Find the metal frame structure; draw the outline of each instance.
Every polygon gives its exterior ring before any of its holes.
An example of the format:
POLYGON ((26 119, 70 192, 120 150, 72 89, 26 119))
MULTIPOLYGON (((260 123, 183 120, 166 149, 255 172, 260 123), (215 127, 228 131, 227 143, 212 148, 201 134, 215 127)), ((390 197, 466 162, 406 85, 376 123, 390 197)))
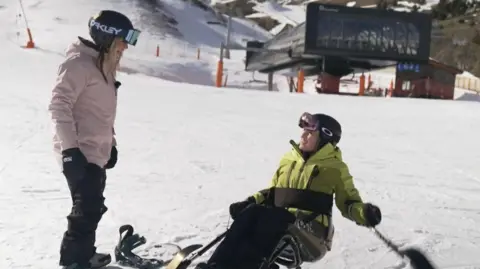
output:
POLYGON ((306 69, 310 69, 312 73, 318 73, 324 71, 340 76, 347 75, 357 69, 368 70, 394 65, 398 62, 427 63, 429 58, 430 50, 431 18, 430 14, 391 11, 350 7, 312 2, 307 5, 305 22, 280 33, 266 42, 253 41, 247 42, 245 70, 269 73, 284 69, 295 67, 306 69))

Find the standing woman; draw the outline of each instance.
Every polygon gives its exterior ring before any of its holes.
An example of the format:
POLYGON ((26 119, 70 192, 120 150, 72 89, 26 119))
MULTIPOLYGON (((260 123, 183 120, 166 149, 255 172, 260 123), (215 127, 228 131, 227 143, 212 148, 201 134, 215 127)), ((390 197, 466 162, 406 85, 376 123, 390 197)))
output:
POLYGON ((60 265, 65 269, 88 269, 102 267, 111 262, 110 254, 96 253, 95 241, 97 226, 102 216, 107 210, 103 195, 106 179, 106 170, 114 167, 117 161, 117 153, 114 126, 117 103, 117 91, 120 84, 116 79, 116 70, 123 53, 128 46, 136 44, 140 31, 135 29, 131 21, 124 15, 115 11, 105 10, 89 20, 89 31, 92 41, 79 37, 77 41, 70 45, 66 53, 66 60, 59 66, 58 75, 49 107, 54 127, 53 145, 69 187, 73 205, 70 213, 67 217, 68 227, 63 236, 60 252, 60 265))

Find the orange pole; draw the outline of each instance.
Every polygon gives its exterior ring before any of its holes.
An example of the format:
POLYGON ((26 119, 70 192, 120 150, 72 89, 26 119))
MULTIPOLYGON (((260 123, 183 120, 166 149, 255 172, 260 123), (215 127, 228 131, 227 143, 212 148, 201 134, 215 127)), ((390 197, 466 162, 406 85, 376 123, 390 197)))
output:
POLYGON ((390 97, 392 97, 393 93, 394 84, 393 82, 393 78, 390 82, 389 86, 388 95, 390 97))
POLYGON ((363 73, 360 77, 359 82, 359 95, 362 96, 364 95, 365 89, 365 77, 363 73))
POLYGON ((29 40, 27 43, 26 48, 34 48, 35 46, 34 41, 33 43, 33 39, 30 28, 27 28, 27 32, 29 40))
POLYGON ((220 59, 217 64, 216 81, 216 87, 222 87, 223 70, 223 63, 220 59))
POLYGON ((23 5, 22 0, 19 0, 20 6, 22 11, 23 17, 25 21, 25 24, 28 36, 29 39, 27 43, 26 48, 34 48, 35 46, 35 44, 34 44, 30 28, 29 27, 28 22, 24 9, 23 5))
POLYGON ((298 93, 302 93, 304 92, 303 87, 304 89, 304 70, 302 69, 301 68, 298 72, 298 76, 297 81, 298 79, 297 91, 298 93))

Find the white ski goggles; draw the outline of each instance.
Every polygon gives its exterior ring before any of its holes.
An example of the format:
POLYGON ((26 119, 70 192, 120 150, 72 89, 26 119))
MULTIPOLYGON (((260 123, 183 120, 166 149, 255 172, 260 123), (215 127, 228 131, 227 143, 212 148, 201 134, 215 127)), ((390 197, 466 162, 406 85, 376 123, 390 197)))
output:
POLYGON ((126 36, 123 37, 124 41, 128 43, 130 45, 135 46, 137 42, 140 35, 141 31, 136 29, 132 29, 128 31, 126 36))

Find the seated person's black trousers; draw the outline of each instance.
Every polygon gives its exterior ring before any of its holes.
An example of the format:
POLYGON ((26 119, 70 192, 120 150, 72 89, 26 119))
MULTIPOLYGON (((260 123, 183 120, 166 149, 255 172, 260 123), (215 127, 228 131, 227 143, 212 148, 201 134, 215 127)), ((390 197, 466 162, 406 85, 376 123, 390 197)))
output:
POLYGON ((251 269, 258 268, 262 263, 264 258, 268 258, 273 252, 286 232, 289 225, 295 223, 295 215, 282 208, 274 208, 253 204, 248 207, 238 216, 232 224, 224 239, 219 245, 208 261, 208 265, 216 268, 229 269, 251 269))

